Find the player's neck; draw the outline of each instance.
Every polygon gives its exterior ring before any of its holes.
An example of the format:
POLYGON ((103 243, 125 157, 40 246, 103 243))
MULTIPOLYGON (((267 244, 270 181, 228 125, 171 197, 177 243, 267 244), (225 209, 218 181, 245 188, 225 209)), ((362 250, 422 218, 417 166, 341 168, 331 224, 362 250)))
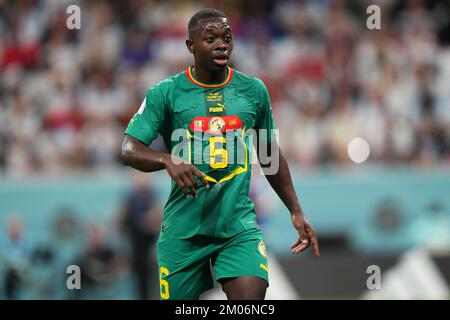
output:
POLYGON ((197 81, 198 81, 205 84, 220 84, 226 81, 228 74, 228 68, 224 68, 223 70, 215 71, 206 70, 196 65, 191 69, 192 75, 197 81))

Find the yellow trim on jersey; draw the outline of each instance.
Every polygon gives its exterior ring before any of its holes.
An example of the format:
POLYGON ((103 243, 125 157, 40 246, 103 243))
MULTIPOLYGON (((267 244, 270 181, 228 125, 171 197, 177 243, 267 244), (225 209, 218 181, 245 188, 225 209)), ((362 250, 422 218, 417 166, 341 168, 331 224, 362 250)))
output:
POLYGON ((189 80, 195 84, 205 88, 218 88, 226 85, 230 82, 233 75, 233 69, 228 66, 227 67, 228 72, 226 80, 222 83, 218 84, 205 84, 197 80, 193 77, 191 69, 192 69, 192 67, 188 67, 186 70, 186 73, 189 80))
MULTIPOLYGON (((214 178, 210 176, 206 175, 205 174, 205 179, 212 182, 216 183, 220 183, 229 180, 235 176, 242 173, 247 171, 248 169, 248 150, 244 140, 243 142, 245 150, 245 165, 246 166, 237 168, 236 170, 232 172, 228 175, 224 177, 218 181, 214 178)), ((245 133, 245 129, 244 127, 242 132, 243 140, 244 138, 245 133)))
MULTIPOLYGON (((244 147, 245 149, 245 162, 244 167, 240 167, 235 170, 228 175, 224 177, 218 181, 214 178, 208 175, 204 176, 205 180, 207 180, 216 183, 220 183, 229 180, 235 176, 242 173, 246 172, 248 169, 248 150, 244 140, 245 132, 245 128, 243 128, 242 134, 244 147)), ((191 164, 191 139, 192 135, 190 133, 188 129, 186 129, 186 132, 188 140, 188 160, 191 164)))
POLYGON ((260 266, 260 267, 266 271, 267 273, 268 271, 268 267, 265 265, 261 263, 260 266))

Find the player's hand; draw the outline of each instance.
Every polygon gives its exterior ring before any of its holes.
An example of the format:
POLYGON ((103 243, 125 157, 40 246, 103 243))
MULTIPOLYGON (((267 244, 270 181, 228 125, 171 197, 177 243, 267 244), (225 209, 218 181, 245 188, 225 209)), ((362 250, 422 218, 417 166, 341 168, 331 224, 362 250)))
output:
POLYGON ((197 194, 196 189, 198 186, 195 176, 197 176, 206 188, 209 188, 209 185, 205 178, 205 175, 192 164, 180 158, 174 158, 170 155, 168 155, 164 162, 167 171, 170 177, 174 180, 185 195, 186 198, 190 195, 197 199, 197 194))
POLYGON ((292 253, 297 254, 303 251, 308 248, 309 248, 312 244, 315 256, 319 256, 320 254, 319 250, 319 246, 317 238, 313 229, 302 212, 291 213, 292 224, 298 232, 299 236, 298 240, 291 246, 292 253))

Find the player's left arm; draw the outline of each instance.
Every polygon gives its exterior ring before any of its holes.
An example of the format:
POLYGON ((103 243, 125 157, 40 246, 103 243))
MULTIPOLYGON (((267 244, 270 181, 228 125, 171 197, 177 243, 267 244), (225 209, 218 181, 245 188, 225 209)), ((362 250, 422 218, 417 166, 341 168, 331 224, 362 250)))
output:
POLYGON ((257 146, 257 152, 261 167, 267 179, 274 190, 286 206, 291 214, 291 220, 293 225, 298 232, 299 236, 297 241, 291 246, 292 252, 296 254, 301 252, 312 245, 316 256, 319 256, 319 247, 317 238, 301 207, 293 185, 289 168, 287 162, 282 153, 275 135, 275 125, 273 117, 269 94, 267 89, 263 82, 259 80, 257 84, 258 91, 257 92, 259 111, 258 112, 259 117, 255 123, 257 146), (270 160, 267 164, 265 159, 261 161, 260 153, 261 147, 268 151, 264 156, 268 155, 270 160), (278 161, 278 170, 273 172, 267 168, 273 169, 272 163, 278 161))
MULTIPOLYGON (((288 209, 291 215, 291 219, 292 223, 299 235, 298 240, 291 246, 292 252, 296 254, 301 252, 312 245, 315 256, 320 256, 318 240, 316 235, 311 225, 308 221, 304 213, 300 204, 293 185, 289 168, 287 162, 282 153, 275 138, 271 144, 271 148, 278 148, 278 152, 279 170, 274 174, 266 174, 265 176, 272 187, 288 209)), ((261 164, 263 171, 265 167, 261 164)))

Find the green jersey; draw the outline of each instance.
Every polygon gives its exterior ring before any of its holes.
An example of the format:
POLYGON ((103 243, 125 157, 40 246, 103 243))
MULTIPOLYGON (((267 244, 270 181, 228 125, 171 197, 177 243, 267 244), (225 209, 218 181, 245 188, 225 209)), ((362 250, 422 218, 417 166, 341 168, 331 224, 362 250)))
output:
POLYGON ((172 181, 171 192, 164 209, 164 216, 161 227, 161 231, 165 237, 182 239, 191 237, 198 234, 219 237, 230 237, 242 231, 257 228, 254 205, 249 196, 253 143, 253 136, 246 133, 253 130, 257 133, 263 129, 267 132, 266 137, 270 140, 275 127, 268 92, 262 81, 230 68, 225 82, 217 85, 209 85, 203 84, 194 79, 191 73, 191 67, 186 70, 161 82, 149 89, 139 110, 131 120, 125 132, 148 145, 160 134, 170 152, 189 161, 205 174, 205 179, 209 181, 209 190, 198 180, 197 198, 190 197, 186 198, 176 183, 172 181))

